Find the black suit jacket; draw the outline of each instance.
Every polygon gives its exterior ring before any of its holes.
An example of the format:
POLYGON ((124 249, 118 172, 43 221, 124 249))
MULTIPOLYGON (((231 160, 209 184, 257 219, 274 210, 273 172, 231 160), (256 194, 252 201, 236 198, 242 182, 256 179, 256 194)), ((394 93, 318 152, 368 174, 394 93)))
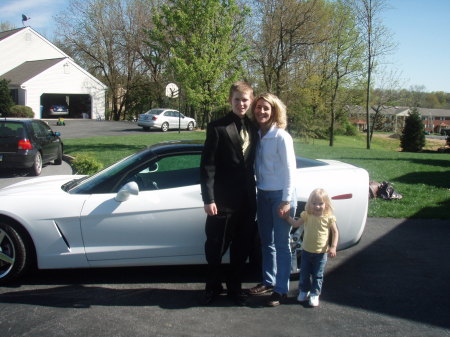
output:
POLYGON ((239 208, 245 201, 250 208, 249 212, 256 212, 256 191, 254 173, 254 165, 256 146, 259 137, 256 128, 252 122, 246 117, 246 123, 250 138, 250 149, 247 157, 245 160, 242 152, 241 139, 236 125, 236 121, 240 124, 239 117, 232 112, 224 117, 210 123, 207 128, 207 133, 204 150, 203 150, 200 169, 202 198, 205 204, 209 204, 215 202, 219 211, 233 211, 239 208))

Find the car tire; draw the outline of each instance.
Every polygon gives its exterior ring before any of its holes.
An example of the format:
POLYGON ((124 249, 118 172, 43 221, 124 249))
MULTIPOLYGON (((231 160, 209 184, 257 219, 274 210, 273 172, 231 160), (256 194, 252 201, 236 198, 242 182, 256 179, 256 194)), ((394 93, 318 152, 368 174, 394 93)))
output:
POLYGON ((63 154, 62 146, 60 145, 58 149, 57 156, 58 157, 54 160, 54 164, 56 165, 60 165, 62 164, 62 160, 63 154))
POLYGON ((187 128, 188 131, 192 131, 194 127, 194 126, 193 122, 189 122, 187 128))
POLYGON ((166 122, 164 122, 161 126, 161 131, 164 132, 168 131, 169 129, 169 124, 166 122))
POLYGON ((43 162, 42 164, 42 157, 40 152, 38 151, 35 156, 34 160, 33 165, 31 168, 31 175, 35 176, 39 176, 41 174, 43 162))
POLYGON ((30 247, 28 238, 7 221, 1 220, 0 223, 0 250, 2 254, 0 256, 0 284, 10 282, 24 274, 30 265, 32 260, 32 250, 30 247))
POLYGON ((303 240, 303 228, 294 228, 291 230, 290 237, 290 241, 291 255, 292 253, 291 260, 291 279, 296 279, 298 276, 300 270, 301 258, 301 248, 303 240))

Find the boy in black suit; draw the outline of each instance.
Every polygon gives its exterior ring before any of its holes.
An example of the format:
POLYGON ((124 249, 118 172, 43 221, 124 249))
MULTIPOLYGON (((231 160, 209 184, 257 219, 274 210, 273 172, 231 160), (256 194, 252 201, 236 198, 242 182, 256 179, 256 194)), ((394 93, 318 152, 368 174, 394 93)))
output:
POLYGON ((208 264, 208 275, 204 294, 202 299, 204 304, 209 304, 223 291, 221 275, 225 272, 228 296, 238 305, 245 305, 246 297, 241 288, 241 279, 250 248, 256 234, 255 216, 256 212, 256 193, 254 175, 254 160, 258 136, 256 128, 245 114, 253 101, 253 90, 250 85, 245 82, 235 82, 230 89, 229 100, 232 110, 229 114, 209 124, 200 166, 202 196, 207 217, 205 228, 206 234, 205 253, 208 264), (230 247, 230 268, 225 271, 221 263, 222 256, 230 247))

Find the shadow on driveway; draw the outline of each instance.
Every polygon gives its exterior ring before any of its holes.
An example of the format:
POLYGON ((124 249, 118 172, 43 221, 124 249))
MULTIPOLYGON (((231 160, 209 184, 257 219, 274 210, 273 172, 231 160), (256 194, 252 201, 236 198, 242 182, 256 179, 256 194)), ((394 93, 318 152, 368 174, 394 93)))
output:
POLYGON ((366 246, 364 237, 358 248, 359 252, 331 271, 326 275, 325 280, 323 299, 338 304, 368 310, 382 314, 446 328, 450 328, 449 310, 450 302, 450 271, 449 254, 450 224, 449 220, 417 219, 398 220, 398 224, 393 224, 394 219, 376 219, 370 218, 371 229, 380 237, 366 246))
MULTIPOLYGON (((339 331, 370 331, 380 323, 378 315, 392 317, 383 324, 403 326, 406 320, 415 323, 414 327, 423 332, 426 326, 448 329, 450 325, 448 313, 450 290, 450 266, 448 262, 450 225, 448 220, 393 219, 369 218, 362 241, 355 247, 339 252, 337 258, 329 260, 326 273, 319 314, 312 315, 312 310, 301 310, 302 320, 318 322, 332 314, 331 324, 344 324, 339 331), (351 330, 352 324, 357 324, 359 330, 351 330)), ((0 303, 22 304, 47 307, 78 308, 88 308, 97 306, 112 307, 139 307, 148 306, 166 309, 186 309, 199 307, 199 297, 203 288, 206 270, 205 266, 168 266, 162 267, 116 268, 84 270, 60 270, 40 271, 23 278, 21 284, 1 288, 0 303)), ((297 281, 292 281, 288 305, 282 305, 279 310, 265 308, 283 322, 289 322, 297 316, 286 315, 300 308, 295 300, 298 287, 297 281)), ((244 286, 252 286, 260 279, 256 270, 248 270, 244 286)), ((232 315, 233 305, 224 297, 207 309, 231 306, 232 311, 226 311, 227 315, 232 315)), ((262 308, 264 297, 250 299, 250 308, 262 308)), ((247 320, 239 316, 238 320, 247 320)))

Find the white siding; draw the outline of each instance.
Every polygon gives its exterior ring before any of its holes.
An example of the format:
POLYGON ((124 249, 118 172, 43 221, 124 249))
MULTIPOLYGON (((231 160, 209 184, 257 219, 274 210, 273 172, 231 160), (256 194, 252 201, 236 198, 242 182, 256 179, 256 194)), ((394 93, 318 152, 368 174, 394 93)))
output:
POLYGON ((0 41, 0 74, 5 73, 27 61, 30 61, 68 57, 67 55, 36 32, 27 27, 27 28, 20 31, 0 41))
POLYGON ((42 94, 88 94, 91 96, 92 108, 91 115, 94 119, 98 117, 104 118, 105 104, 105 86, 87 73, 69 59, 65 59, 21 85, 22 89, 26 90, 26 96, 25 105, 31 107, 35 114, 35 118, 40 118, 40 104, 42 94))
POLYGON ((21 84, 18 93, 19 104, 31 107, 35 115, 35 118, 41 118, 40 113, 40 107, 41 97, 43 93, 66 94, 87 94, 91 96, 92 111, 90 111, 92 118, 104 118, 105 108, 105 91, 107 87, 91 75, 76 64, 70 57, 39 34, 29 27, 27 27, 0 41, 0 75, 5 73, 28 61, 32 61, 63 58, 67 58, 31 79, 21 84), (69 67, 63 67, 66 63, 69 67))

